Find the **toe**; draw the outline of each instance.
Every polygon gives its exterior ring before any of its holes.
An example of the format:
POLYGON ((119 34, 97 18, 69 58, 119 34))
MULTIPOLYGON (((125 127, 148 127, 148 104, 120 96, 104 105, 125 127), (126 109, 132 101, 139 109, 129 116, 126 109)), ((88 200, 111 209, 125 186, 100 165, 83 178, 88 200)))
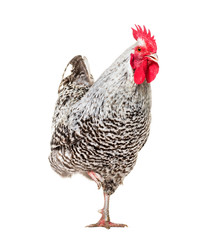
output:
POLYGON ((112 227, 121 227, 125 228, 123 227, 129 227, 125 224, 119 224, 106 221, 102 222, 99 222, 95 224, 91 224, 85 227, 105 227, 106 229, 110 229, 112 227))

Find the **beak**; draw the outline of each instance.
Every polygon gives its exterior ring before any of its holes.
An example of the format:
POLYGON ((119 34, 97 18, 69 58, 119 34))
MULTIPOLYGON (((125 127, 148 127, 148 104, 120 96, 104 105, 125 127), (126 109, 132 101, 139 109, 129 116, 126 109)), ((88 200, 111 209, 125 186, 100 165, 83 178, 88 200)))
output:
POLYGON ((149 55, 146 56, 149 58, 153 61, 157 63, 158 63, 158 57, 156 53, 149 55))

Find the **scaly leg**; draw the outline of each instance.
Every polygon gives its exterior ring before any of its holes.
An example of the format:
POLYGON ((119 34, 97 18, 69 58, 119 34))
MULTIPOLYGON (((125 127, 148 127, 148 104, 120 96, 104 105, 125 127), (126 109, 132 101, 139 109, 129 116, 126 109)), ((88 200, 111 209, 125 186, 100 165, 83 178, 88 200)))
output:
POLYGON ((109 194, 108 196, 105 192, 104 195, 104 205, 103 209, 102 209, 99 211, 102 215, 101 219, 95 224, 92 224, 85 227, 104 227, 108 229, 110 229, 112 227, 127 227, 127 225, 125 224, 118 224, 110 222, 109 211, 109 194))

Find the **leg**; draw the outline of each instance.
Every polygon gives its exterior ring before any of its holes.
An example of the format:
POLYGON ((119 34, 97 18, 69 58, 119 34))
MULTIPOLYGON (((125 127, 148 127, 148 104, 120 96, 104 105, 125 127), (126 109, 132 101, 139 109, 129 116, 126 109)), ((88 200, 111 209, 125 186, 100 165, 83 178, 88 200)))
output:
POLYGON ((123 224, 118 224, 110 222, 109 211, 109 194, 108 196, 105 192, 104 195, 104 205, 103 209, 102 209, 99 211, 102 215, 101 219, 95 224, 92 224, 85 227, 104 227, 108 229, 110 229, 110 227, 127 227, 127 225, 123 224))
POLYGON ((101 182, 102 180, 100 176, 100 175, 92 171, 90 171, 86 173, 93 179, 91 180, 94 180, 95 181, 98 187, 99 190, 101 186, 101 182))

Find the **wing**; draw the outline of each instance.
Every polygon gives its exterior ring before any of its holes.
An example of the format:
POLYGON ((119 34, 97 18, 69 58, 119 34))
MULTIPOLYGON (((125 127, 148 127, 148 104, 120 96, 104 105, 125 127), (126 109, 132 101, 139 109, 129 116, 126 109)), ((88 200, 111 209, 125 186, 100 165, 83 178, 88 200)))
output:
POLYGON ((52 132, 51 149, 55 149, 65 145, 69 145, 70 141, 68 129, 68 122, 70 114, 70 110, 73 105, 81 99, 93 84, 94 82, 92 75, 91 75, 87 59, 79 55, 72 58, 67 65, 64 71, 60 85, 58 91, 58 99, 56 103, 53 119, 52 132), (66 77, 64 77, 67 72, 68 68, 70 68, 70 74, 66 77))

